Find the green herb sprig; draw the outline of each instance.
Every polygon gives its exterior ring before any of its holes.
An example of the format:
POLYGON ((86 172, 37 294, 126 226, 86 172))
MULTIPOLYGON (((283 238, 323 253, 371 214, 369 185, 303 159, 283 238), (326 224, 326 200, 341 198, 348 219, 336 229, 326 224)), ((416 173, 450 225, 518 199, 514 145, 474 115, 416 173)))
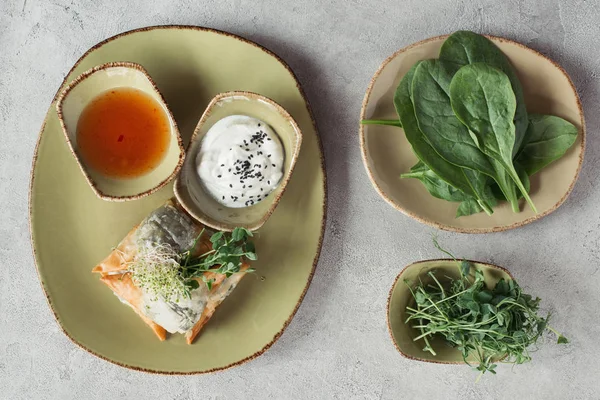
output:
POLYGON ((465 363, 480 372, 477 381, 485 372, 496 373, 497 362, 521 364, 531 360, 529 348, 534 345, 546 330, 556 334, 558 343, 568 343, 568 339, 549 326, 550 314, 543 317, 538 314, 540 299, 524 293, 516 281, 501 279, 492 290, 487 288, 483 273, 475 268, 471 262, 465 260, 457 261, 460 277, 456 279, 448 277, 442 280, 431 270, 427 274, 431 280, 431 284, 426 284, 421 281, 414 287, 411 282, 404 280, 411 292, 416 304, 406 308, 408 316, 405 322, 421 332, 414 340, 424 339, 425 345, 424 350, 436 355, 435 349, 431 346, 430 339, 435 336, 442 336, 449 345, 460 350, 465 363), (468 359, 473 355, 478 365, 473 365, 468 359))
MULTIPOLYGON (((212 246, 211 250, 199 256, 192 256, 192 253, 204 232, 204 230, 199 234, 193 246, 182 254, 182 261, 181 266, 186 285, 193 289, 198 288, 198 282, 193 278, 202 278, 210 291, 215 279, 206 279, 203 273, 210 272, 218 274, 223 274, 227 277, 239 272, 243 263, 243 258, 253 261, 257 260, 254 243, 248 240, 254 235, 251 231, 241 227, 237 227, 230 234, 225 232, 217 232, 212 235, 210 239, 212 246)), ((245 272, 254 272, 254 269, 250 268, 245 272)))

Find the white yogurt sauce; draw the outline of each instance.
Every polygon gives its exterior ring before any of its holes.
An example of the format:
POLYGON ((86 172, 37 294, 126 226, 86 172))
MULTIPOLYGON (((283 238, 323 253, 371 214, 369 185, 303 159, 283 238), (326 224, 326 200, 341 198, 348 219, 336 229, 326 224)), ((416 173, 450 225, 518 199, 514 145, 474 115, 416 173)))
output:
POLYGON ((283 175, 284 150, 279 138, 269 125, 258 119, 242 115, 233 115, 221 119, 212 126, 203 138, 196 160, 197 172, 203 185, 209 194, 222 205, 232 208, 239 208, 251 206, 266 198, 279 184, 283 175))

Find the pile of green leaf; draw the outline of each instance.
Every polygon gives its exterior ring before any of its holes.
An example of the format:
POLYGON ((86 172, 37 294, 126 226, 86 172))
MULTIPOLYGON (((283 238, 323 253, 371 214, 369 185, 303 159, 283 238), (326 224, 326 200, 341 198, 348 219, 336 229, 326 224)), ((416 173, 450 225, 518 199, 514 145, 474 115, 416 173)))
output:
POLYGON ((406 73, 395 92, 394 104, 400 120, 363 120, 364 124, 379 124, 401 126, 419 161, 403 178, 416 178, 422 182, 431 195, 444 200, 460 203, 456 217, 469 215, 483 211, 490 215, 498 200, 508 200, 514 212, 519 212, 519 199, 523 196, 533 210, 537 211, 529 196, 529 177, 564 155, 577 139, 577 128, 560 117, 527 113, 522 86, 512 66, 501 50, 485 37, 468 31, 459 31, 446 38, 437 59, 419 61, 406 73))
POLYGON ((406 308, 408 316, 406 323, 410 323, 421 332, 414 340, 424 340, 425 344, 424 350, 436 355, 435 349, 431 346, 430 339, 437 335, 443 337, 449 345, 461 351, 464 362, 480 372, 480 376, 487 371, 495 374, 496 363, 499 359, 506 363, 521 364, 531 360, 528 348, 536 343, 545 330, 550 330, 558 336, 558 343, 568 343, 567 339, 548 326, 550 315, 544 317, 538 316, 539 299, 524 293, 516 281, 501 279, 492 290, 487 288, 482 271, 476 269, 470 261, 456 261, 461 275, 458 279, 439 277, 432 271, 427 272, 432 284, 424 284, 421 280, 416 286, 405 280, 410 289, 416 304, 406 308), (467 359, 473 355, 479 365, 472 365, 467 359))

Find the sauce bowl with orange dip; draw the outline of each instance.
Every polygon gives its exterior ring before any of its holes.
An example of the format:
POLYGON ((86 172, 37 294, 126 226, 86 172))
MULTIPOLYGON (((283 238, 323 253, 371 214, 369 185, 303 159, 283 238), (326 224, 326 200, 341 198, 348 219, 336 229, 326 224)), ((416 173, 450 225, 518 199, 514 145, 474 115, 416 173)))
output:
POLYGON ((173 117, 156 85, 143 67, 138 64, 126 62, 115 62, 98 66, 83 73, 64 89, 57 102, 58 116, 69 146, 90 186, 98 197, 112 201, 124 201, 137 199, 155 192, 172 180, 181 168, 184 158, 184 151, 179 131, 173 117))

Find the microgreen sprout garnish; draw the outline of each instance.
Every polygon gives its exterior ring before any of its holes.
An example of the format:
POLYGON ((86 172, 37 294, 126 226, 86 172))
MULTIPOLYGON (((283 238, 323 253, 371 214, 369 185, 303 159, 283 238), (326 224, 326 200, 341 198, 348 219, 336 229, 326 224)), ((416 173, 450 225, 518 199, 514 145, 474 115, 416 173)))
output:
POLYGON ((414 305, 408 306, 406 323, 420 332, 414 340, 424 339, 424 350, 435 356, 436 352, 429 340, 435 336, 442 336, 447 343, 461 351, 464 362, 480 373, 477 380, 487 371, 495 375, 496 362, 515 364, 521 364, 531 360, 529 348, 536 343, 545 331, 551 332, 557 336, 557 343, 569 343, 566 338, 548 325, 550 314, 543 317, 538 314, 540 299, 524 293, 516 281, 501 279, 492 289, 488 289, 484 280, 484 274, 469 261, 456 259, 452 254, 440 247, 434 238, 434 245, 457 261, 459 278, 437 275, 433 270, 426 273, 430 281, 426 283, 421 280, 416 284, 405 280, 415 301, 414 305), (472 364, 471 359, 476 360, 476 364, 472 364))
MULTIPOLYGON (((135 284, 151 295, 173 301, 178 301, 182 296, 191 297, 191 291, 200 287, 198 279, 202 280, 210 291, 214 282, 214 278, 206 278, 205 273, 221 274, 228 278, 241 270, 244 258, 251 261, 257 260, 254 243, 248 240, 253 237, 253 233, 247 229, 237 227, 231 233, 221 232, 215 232, 210 239, 212 249, 200 255, 195 255, 196 246, 205 232, 204 228, 199 234, 190 248, 182 252, 176 252, 169 244, 156 244, 149 246, 132 261, 128 263, 128 269, 135 284)), ((248 268, 244 272, 254 272, 253 268, 248 268)))
POLYGON ((177 301, 183 296, 190 296, 180 266, 181 255, 174 251, 170 245, 166 244, 157 244, 146 248, 127 266, 133 281, 137 286, 155 297, 161 297, 177 301))

